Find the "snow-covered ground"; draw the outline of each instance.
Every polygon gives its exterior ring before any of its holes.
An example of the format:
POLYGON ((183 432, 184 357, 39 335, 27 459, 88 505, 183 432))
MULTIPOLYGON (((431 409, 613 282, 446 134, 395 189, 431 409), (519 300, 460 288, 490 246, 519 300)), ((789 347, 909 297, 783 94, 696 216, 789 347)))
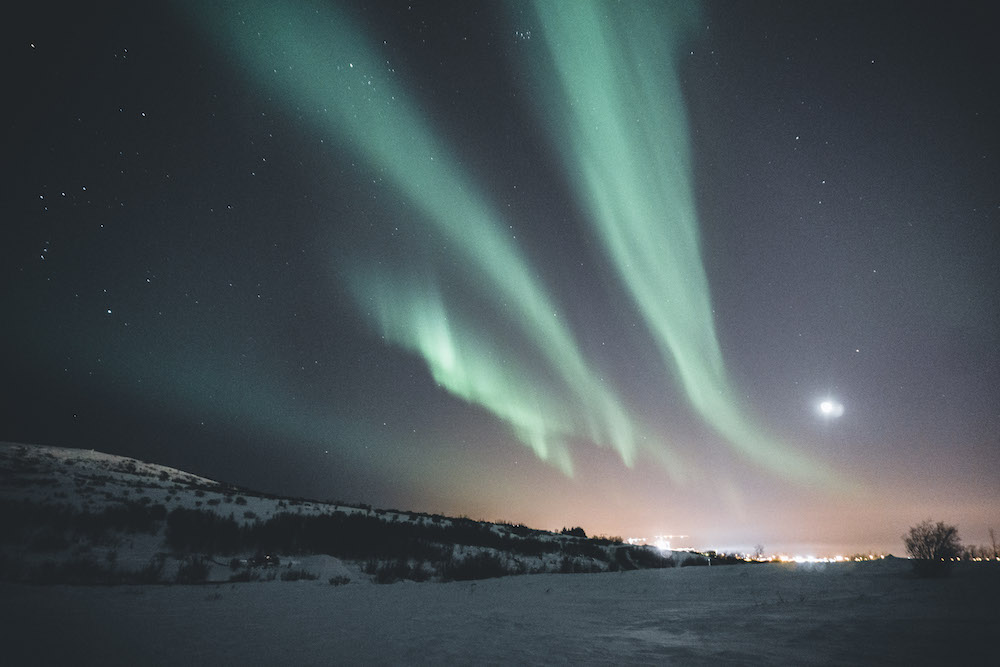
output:
POLYGON ((0 630, 5 664, 197 665, 464 664, 906 664, 991 664, 1000 627, 1000 570, 990 564, 963 564, 947 579, 916 579, 905 560, 815 566, 778 564, 667 569, 583 575, 534 575, 470 582, 329 585, 324 581, 276 582, 233 585, 81 587, 0 584, 0 630))

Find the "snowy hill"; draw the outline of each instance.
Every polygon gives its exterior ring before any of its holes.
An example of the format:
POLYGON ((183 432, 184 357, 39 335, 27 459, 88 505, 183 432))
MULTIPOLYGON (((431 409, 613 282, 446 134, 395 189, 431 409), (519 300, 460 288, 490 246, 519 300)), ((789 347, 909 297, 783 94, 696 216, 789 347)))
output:
POLYGON ((553 572, 600 572, 674 566, 677 562, 652 547, 625 545, 612 540, 582 538, 519 526, 273 496, 243 489, 164 466, 88 450, 0 443, 0 519, 4 536, 0 542, 0 579, 80 583, 243 581, 282 578, 322 578, 330 582, 475 579, 513 574, 553 572))
POLYGON ((361 512, 365 509, 297 499, 282 498, 246 490, 169 467, 91 450, 8 443, 0 443, 0 499, 28 501, 33 503, 68 506, 81 511, 98 512, 110 506, 137 502, 144 505, 162 505, 168 512, 176 508, 203 509, 222 515, 234 514, 249 522, 258 517, 266 519, 291 506, 298 512, 312 514, 332 511, 361 512))
POLYGON ((120 498, 126 499, 132 490, 150 491, 162 501, 174 491, 187 490, 220 490, 222 485, 218 482, 160 465, 147 463, 135 459, 88 450, 8 443, 0 443, 0 469, 5 474, 0 487, 1 496, 45 503, 64 503, 73 505, 81 509, 94 502, 112 502, 120 498), (95 496, 92 489, 101 489, 95 496))

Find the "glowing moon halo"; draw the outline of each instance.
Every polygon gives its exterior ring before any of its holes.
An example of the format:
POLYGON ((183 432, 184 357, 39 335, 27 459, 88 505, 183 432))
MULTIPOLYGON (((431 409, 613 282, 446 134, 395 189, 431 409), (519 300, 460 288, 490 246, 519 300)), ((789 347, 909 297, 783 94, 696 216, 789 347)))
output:
POLYGON ((821 416, 828 419, 838 418, 844 414, 844 405, 832 398, 828 398, 822 400, 818 405, 818 411, 821 416))

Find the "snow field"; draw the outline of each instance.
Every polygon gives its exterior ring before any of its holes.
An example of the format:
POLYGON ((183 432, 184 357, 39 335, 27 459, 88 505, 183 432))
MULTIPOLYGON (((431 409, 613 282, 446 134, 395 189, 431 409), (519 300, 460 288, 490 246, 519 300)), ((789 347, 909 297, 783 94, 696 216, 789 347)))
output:
POLYGON ((87 587, 0 585, 0 623, 13 664, 316 664, 800 664, 958 664, 992 650, 999 624, 995 603, 1000 593, 1000 569, 967 563, 946 580, 915 579, 905 561, 816 566, 773 564, 705 568, 681 568, 584 575, 534 575, 469 582, 329 585, 326 580, 232 585, 87 587))

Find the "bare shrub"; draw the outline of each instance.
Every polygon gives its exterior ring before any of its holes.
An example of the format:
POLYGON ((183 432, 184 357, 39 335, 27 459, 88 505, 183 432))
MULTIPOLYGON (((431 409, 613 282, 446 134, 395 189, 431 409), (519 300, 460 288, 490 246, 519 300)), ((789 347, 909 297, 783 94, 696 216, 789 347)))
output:
POLYGON ((952 560, 960 556, 962 547, 956 527, 941 522, 933 523, 928 519, 910 528, 908 533, 902 536, 908 554, 915 560, 914 565, 915 572, 922 577, 943 576, 948 574, 952 560))

